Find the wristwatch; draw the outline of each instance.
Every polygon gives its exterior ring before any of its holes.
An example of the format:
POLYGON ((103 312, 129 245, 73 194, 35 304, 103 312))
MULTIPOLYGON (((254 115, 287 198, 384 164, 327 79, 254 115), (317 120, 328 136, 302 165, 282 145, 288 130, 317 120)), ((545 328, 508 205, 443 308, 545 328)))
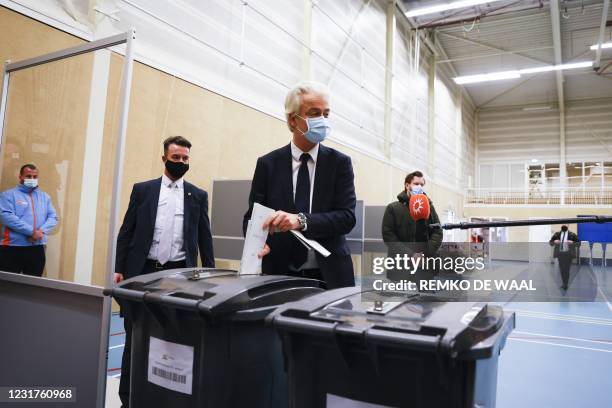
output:
POLYGON ((298 218, 300 225, 300 230, 305 231, 307 228, 307 218, 302 212, 298 213, 298 218))

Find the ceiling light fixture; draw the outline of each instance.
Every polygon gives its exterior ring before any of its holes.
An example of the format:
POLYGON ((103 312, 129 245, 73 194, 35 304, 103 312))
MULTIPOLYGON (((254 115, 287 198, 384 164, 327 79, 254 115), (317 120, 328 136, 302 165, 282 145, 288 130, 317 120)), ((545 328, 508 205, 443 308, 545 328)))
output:
POLYGON ((413 10, 408 11, 404 14, 408 17, 414 17, 441 12, 445 11, 474 6, 486 3, 493 3, 501 0, 462 0, 438 5, 429 7, 421 8, 413 10))
POLYGON ((530 74, 546 72, 591 67, 593 64, 592 60, 580 62, 556 65, 550 65, 538 67, 516 70, 466 76, 456 77, 452 79, 459 85, 508 79, 515 79, 519 78, 524 74, 530 74))
POLYGON ((499 80, 520 78, 520 73, 517 71, 504 71, 506 72, 501 72, 475 75, 458 77, 454 78, 454 81, 458 84, 468 84, 472 83, 494 81, 499 80))
MULTIPOLYGON (((608 43, 603 43, 601 44, 601 48, 604 49, 612 48, 612 42, 606 42, 608 43)), ((597 50, 598 48, 598 44, 596 44, 589 47, 591 48, 589 49, 593 50, 597 50)))

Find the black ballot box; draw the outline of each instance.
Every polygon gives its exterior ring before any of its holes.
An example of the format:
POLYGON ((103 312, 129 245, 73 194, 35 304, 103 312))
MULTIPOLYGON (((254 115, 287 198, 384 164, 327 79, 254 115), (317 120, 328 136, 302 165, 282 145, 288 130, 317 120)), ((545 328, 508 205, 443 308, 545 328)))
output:
POLYGON ((105 291, 121 303, 124 316, 132 321, 131 389, 130 408, 155 407, 189 408, 250 407, 287 407, 287 381, 282 358, 281 344, 275 330, 265 324, 265 317, 279 305, 323 291, 324 284, 316 280, 284 276, 240 276, 235 271, 225 270, 183 268, 138 276, 123 282, 118 286, 105 291))
POLYGON ((381 295, 358 288, 343 288, 320 293, 280 307, 266 319, 278 330, 282 340, 289 380, 290 408, 309 408, 364 407, 491 408, 495 406, 498 356, 515 324, 515 316, 499 307, 480 303, 460 302, 446 302, 428 294, 407 295, 402 299, 392 302, 381 301, 381 295))

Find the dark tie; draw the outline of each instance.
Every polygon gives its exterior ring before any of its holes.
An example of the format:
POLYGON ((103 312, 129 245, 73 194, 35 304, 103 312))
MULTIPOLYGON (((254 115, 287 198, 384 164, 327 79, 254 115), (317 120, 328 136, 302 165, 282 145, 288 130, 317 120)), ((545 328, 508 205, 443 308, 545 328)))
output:
MULTIPOLYGON (((310 179, 308 167, 308 162, 310 158, 310 154, 304 153, 300 156, 301 164, 298 173, 294 200, 297 212, 306 213, 310 213, 310 179)), ((296 239, 293 240, 292 262, 294 267, 298 268, 303 265, 307 258, 307 249, 296 239)))
POLYGON ((298 173, 295 194, 295 199, 294 199, 297 212, 307 213, 310 212, 309 206, 310 200, 310 180, 308 166, 308 160, 310 159, 310 155, 304 152, 300 157, 301 164, 298 173))

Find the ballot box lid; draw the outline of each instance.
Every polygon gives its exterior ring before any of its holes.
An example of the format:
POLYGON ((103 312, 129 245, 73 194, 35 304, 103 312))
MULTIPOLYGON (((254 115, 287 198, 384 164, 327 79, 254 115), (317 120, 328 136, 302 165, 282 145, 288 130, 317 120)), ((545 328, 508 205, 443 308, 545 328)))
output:
POLYGON ((392 302, 386 302, 380 293, 354 287, 332 290, 281 306, 267 319, 282 331, 299 332, 329 336, 357 337, 370 344, 384 344, 396 347, 443 353, 456 357, 475 358, 488 358, 502 347, 506 337, 514 327, 514 314, 506 312, 500 307, 476 302, 446 302, 432 294, 415 294, 407 295, 401 301, 394 297, 392 302))
POLYGON ((325 286, 323 282, 317 280, 279 275, 239 275, 236 270, 205 268, 181 268, 140 275, 124 281, 117 286, 105 290, 105 294, 110 295, 120 300, 144 303, 195 311, 204 316, 220 316, 248 310, 260 310, 277 306, 286 302, 295 301, 311 294, 322 292, 325 286))

